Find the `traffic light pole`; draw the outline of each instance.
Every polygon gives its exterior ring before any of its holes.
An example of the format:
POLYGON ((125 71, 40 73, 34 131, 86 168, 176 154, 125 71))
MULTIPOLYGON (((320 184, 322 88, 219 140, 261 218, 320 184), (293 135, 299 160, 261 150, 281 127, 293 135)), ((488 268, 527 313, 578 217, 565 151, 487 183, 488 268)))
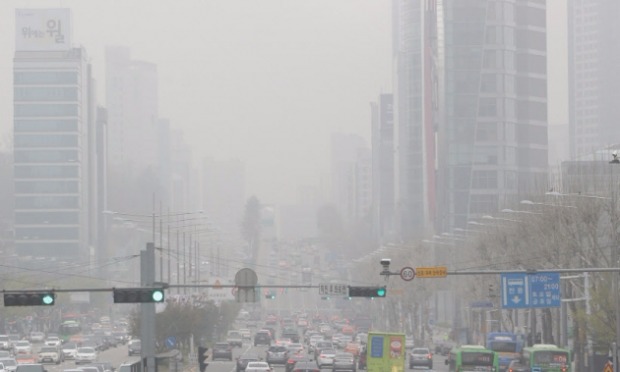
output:
MULTIPOLYGON (((140 318, 141 326, 141 356, 145 372, 156 372, 155 347, 155 303, 141 303, 141 314, 140 318)), ((146 250, 140 251, 141 286, 150 287, 155 284, 155 250, 154 243, 147 243, 146 250)))

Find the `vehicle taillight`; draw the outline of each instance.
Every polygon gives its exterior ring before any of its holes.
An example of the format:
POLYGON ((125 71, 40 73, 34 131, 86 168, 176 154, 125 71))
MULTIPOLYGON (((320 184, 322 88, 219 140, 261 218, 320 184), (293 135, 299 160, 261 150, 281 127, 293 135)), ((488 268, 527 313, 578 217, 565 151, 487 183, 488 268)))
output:
POLYGON ((561 372, 566 372, 567 371, 567 367, 565 366, 563 366, 561 370, 563 371, 561 372))
POLYGON ((430 359, 432 358, 432 354, 427 354, 427 358, 430 359))

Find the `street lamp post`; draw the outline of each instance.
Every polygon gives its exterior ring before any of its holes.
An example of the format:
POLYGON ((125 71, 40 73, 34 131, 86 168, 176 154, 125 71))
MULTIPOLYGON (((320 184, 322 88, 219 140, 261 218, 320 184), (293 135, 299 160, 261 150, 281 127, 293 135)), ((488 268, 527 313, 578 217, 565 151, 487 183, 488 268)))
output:
MULTIPOLYGON (((619 254, 617 244, 617 234, 616 230, 617 226, 616 215, 616 203, 617 203, 613 177, 613 166, 620 164, 617 153, 615 150, 612 154, 613 158, 609 163, 611 167, 610 170, 610 189, 612 206, 611 207, 611 216, 612 242, 612 266, 618 266, 619 254)), ((614 369, 619 365, 618 346, 620 346, 620 297, 618 293, 618 273, 613 273, 612 288, 614 295, 615 328, 615 341, 613 353, 613 361, 614 369)))

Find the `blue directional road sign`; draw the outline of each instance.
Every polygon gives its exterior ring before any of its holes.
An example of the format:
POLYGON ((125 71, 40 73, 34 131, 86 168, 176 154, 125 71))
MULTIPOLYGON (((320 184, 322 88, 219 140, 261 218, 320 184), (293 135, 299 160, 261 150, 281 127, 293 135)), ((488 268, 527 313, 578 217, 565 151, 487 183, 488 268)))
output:
POLYGON ((501 288, 502 308, 508 309, 529 308, 542 308, 559 307, 561 303, 560 278, 559 273, 540 272, 535 274, 513 273, 501 274, 501 288))
POLYGON ((166 347, 171 348, 175 347, 176 345, 176 339, 174 336, 170 336, 165 339, 165 343, 166 347))

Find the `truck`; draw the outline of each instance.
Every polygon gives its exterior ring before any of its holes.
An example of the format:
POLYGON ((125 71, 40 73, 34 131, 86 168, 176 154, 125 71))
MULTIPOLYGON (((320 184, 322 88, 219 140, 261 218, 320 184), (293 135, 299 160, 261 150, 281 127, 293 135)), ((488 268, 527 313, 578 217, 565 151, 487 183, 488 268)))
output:
POLYGON ((404 333, 395 333, 377 332, 368 332, 368 339, 366 347, 366 367, 368 372, 383 372, 387 371, 396 372, 401 372, 405 370, 406 354, 405 346, 406 342, 406 337, 404 333))
POLYGON ((498 353, 499 359, 499 372, 505 372, 508 368, 508 366, 512 360, 518 360, 523 349, 523 341, 521 337, 515 333, 509 332, 488 332, 486 339, 486 348, 495 352, 498 353))

